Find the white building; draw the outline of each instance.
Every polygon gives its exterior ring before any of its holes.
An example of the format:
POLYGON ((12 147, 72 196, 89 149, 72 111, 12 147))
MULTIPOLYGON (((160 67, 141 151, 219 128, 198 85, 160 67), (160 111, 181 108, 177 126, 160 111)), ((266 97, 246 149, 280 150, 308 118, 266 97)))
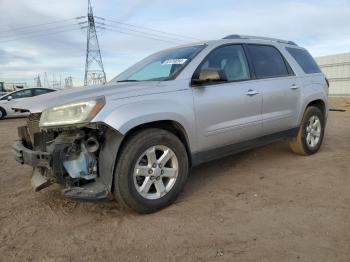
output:
POLYGON ((320 57, 316 58, 317 63, 318 63, 322 70, 326 75, 330 83, 330 95, 350 95, 350 53, 342 53, 344 54, 339 54, 320 57))

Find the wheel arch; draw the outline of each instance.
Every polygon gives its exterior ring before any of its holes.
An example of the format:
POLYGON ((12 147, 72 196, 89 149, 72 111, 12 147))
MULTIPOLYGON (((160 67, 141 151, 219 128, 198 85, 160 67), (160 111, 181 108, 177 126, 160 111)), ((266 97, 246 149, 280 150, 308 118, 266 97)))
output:
MULTIPOLYGON (((191 150, 189 140, 187 133, 185 129, 179 122, 172 120, 160 120, 158 121, 154 121, 141 124, 138 125, 133 127, 125 133, 123 140, 120 146, 121 149, 124 143, 126 143, 129 137, 141 130, 143 130, 149 128, 156 128, 165 130, 170 132, 180 139, 180 140, 184 145, 185 146, 189 161, 189 162, 191 166, 191 150)), ((119 151, 118 154, 119 156, 119 151)))
POLYGON ((7 114, 6 110, 2 107, 0 105, 0 111, 1 109, 4 113, 4 117, 8 115, 7 114))
POLYGON ((320 109, 324 116, 326 116, 326 106, 325 102, 321 99, 316 99, 318 100, 314 100, 310 102, 309 102, 305 108, 305 109, 311 106, 312 106, 316 107, 320 109))
POLYGON ((306 100, 306 102, 304 102, 304 106, 300 107, 302 108, 302 111, 300 111, 298 119, 298 124, 300 125, 301 122, 305 112, 308 107, 313 106, 319 108, 324 116, 325 120, 327 120, 328 112, 328 107, 326 98, 320 98, 318 95, 317 97, 313 97, 306 100))
POLYGON ((109 144, 109 149, 106 150, 100 159, 100 160, 105 161, 102 159, 106 158, 108 159, 104 165, 103 170, 107 173, 103 174, 106 184, 110 190, 110 192, 114 192, 114 174, 117 167, 118 160, 120 157, 122 148, 127 142, 130 137, 134 134, 142 130, 149 128, 156 128, 169 131, 179 138, 184 145, 188 156, 189 166, 193 165, 192 164, 191 152, 188 135, 185 129, 181 124, 176 121, 172 120, 162 120, 158 121, 154 121, 141 124, 135 126, 130 129, 124 134, 117 132, 111 128, 108 129, 108 140, 111 140, 111 143, 106 143, 109 144), (113 157, 111 146, 117 150, 116 154, 113 157))

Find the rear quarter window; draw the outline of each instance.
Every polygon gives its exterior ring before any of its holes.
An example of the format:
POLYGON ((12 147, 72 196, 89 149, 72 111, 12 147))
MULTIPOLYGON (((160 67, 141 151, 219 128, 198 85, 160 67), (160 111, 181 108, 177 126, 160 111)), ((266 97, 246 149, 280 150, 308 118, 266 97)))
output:
POLYGON ((303 49, 293 48, 287 47, 286 49, 296 61, 302 69, 306 74, 321 73, 321 71, 319 67, 313 58, 309 53, 308 51, 303 49))

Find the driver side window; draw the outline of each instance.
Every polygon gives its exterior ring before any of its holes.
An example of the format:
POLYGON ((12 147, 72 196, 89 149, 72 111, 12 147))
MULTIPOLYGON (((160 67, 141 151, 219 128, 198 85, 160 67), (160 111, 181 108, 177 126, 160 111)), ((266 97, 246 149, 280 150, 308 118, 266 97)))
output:
POLYGON ((32 90, 30 89, 26 89, 28 90, 22 90, 15 93, 11 94, 13 100, 14 99, 25 98, 33 96, 32 95, 32 90))
POLYGON ((228 81, 237 81, 246 80, 250 79, 250 74, 248 64, 243 47, 240 45, 231 45, 218 48, 211 53, 209 55, 205 60, 199 70, 208 69, 214 69, 222 71, 226 77, 228 81))

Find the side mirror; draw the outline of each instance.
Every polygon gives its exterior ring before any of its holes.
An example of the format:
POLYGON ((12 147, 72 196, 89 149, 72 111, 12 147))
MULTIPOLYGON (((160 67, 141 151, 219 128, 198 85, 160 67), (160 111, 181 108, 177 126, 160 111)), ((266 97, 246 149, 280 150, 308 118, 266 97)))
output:
POLYGON ((209 69, 203 69, 198 72, 200 73, 195 74, 194 78, 192 80, 192 84, 195 85, 200 85, 206 83, 210 83, 227 82, 227 78, 225 73, 223 70, 219 69, 211 68, 207 68, 209 69))
POLYGON ((12 96, 8 96, 7 99, 9 101, 11 101, 13 99, 12 96))

